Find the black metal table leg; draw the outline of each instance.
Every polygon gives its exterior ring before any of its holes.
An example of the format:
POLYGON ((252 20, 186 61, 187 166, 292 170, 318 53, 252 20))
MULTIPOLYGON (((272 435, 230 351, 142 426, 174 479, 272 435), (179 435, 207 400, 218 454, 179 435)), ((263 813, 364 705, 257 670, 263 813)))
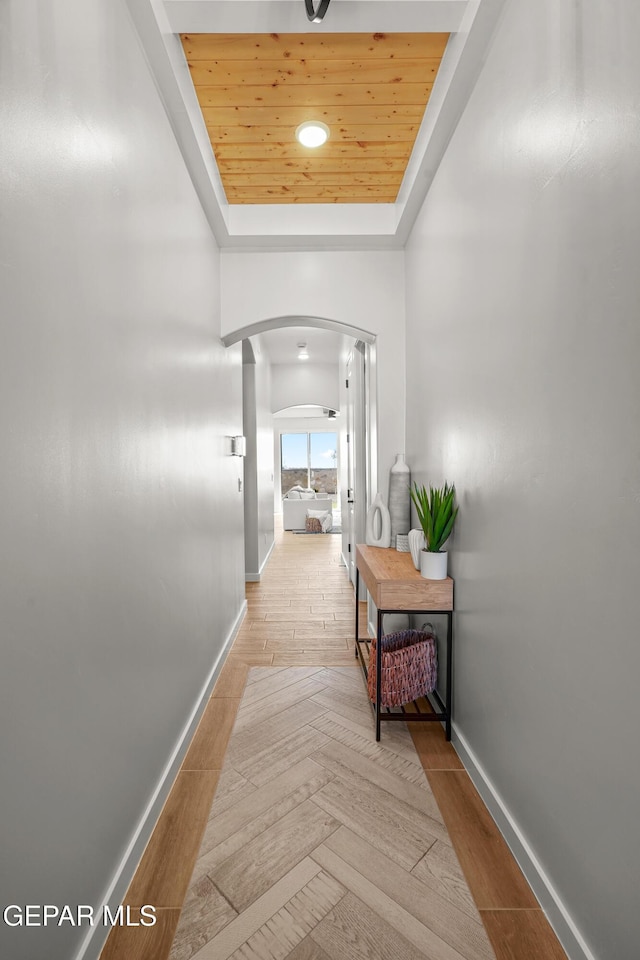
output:
POLYGON ((358 659, 358 648, 359 626, 359 571, 356 565, 355 595, 355 658, 358 659))
POLYGON ((377 616, 376 662, 376 701, 375 708, 376 730, 376 741, 380 741, 381 735, 381 661, 382 631, 383 613, 378 609, 377 616))
POLYGON ((446 714, 445 729, 447 742, 451 740, 452 691, 452 659, 453 635, 452 612, 447 612, 447 633, 446 676, 446 714))

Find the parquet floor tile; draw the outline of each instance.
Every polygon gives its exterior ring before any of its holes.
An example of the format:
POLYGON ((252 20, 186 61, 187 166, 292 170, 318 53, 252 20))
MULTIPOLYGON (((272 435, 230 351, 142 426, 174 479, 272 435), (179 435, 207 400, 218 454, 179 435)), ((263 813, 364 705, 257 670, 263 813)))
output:
MULTIPOLYGON (((157 829, 131 890, 150 899, 156 886, 164 907, 156 932, 113 931, 101 960, 254 960, 560 960, 565 956, 536 902, 473 790, 454 750, 439 725, 389 725, 376 744, 371 709, 353 649, 353 595, 340 559, 340 537, 306 537, 280 533, 262 581, 247 585, 248 611, 186 758, 196 770, 184 769, 167 809, 170 821, 157 829), (182 796, 187 782, 199 796, 182 796), (193 869, 187 888, 187 857, 193 869)), ((366 630, 365 610, 361 610, 361 629, 366 630)))
POLYGON ((408 730, 400 726, 376 744, 368 703, 358 667, 302 666, 291 668, 251 667, 221 776, 222 801, 214 803, 194 869, 186 907, 178 928, 172 960, 279 960, 298 955, 340 960, 344 957, 416 960, 493 960, 493 951, 468 889, 408 730), (271 913, 262 909, 271 892, 286 880, 286 896, 273 898, 271 913), (298 866, 312 862, 319 868, 312 876, 301 870, 297 888, 290 884, 298 866), (214 916, 209 924, 201 903, 210 897, 214 916), (247 920, 244 940, 240 935, 244 916, 247 920))

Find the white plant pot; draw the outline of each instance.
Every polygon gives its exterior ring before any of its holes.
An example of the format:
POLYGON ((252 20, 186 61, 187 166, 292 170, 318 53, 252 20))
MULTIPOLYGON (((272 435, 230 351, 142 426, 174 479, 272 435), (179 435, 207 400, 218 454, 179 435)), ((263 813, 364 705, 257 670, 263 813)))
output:
POLYGON ((420 560, 420 571, 423 578, 431 580, 442 580, 447 578, 447 568, 448 552, 430 552, 426 550, 422 550, 420 560))
POLYGON ((420 559, 422 550, 426 547, 426 544, 423 532, 419 529, 411 529, 408 535, 408 539, 409 547, 415 569, 420 571, 420 559))

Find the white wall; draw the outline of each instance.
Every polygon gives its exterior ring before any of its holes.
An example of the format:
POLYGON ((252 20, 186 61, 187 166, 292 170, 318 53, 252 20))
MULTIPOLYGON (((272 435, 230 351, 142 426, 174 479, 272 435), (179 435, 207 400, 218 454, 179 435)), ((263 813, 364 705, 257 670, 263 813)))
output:
MULTIPOLYGON (((0 896, 3 904, 99 904, 180 736, 243 602, 242 496, 238 492, 239 460, 226 455, 226 436, 241 433, 240 348, 225 352, 219 341, 219 258, 124 5, 103 0, 43 4, 30 0, 8 0, 0 6, 2 85, 0 295, 3 332, 0 354, 2 658, 0 708, 2 798, 0 896)), ((0 954, 13 960, 71 960, 86 929, 1 926, 0 954)))
POLYGON ((404 255, 402 251, 321 252, 317 251, 247 253, 239 251, 223 251, 221 255, 222 315, 223 336, 267 318, 289 315, 325 317, 364 329, 376 335, 378 348, 378 446, 379 486, 385 497, 388 489, 388 472, 404 443, 405 423, 404 255))
POLYGON ((582 955, 579 937, 599 960, 636 957, 640 936, 637 900, 640 833, 638 829, 640 700, 637 690, 640 673, 638 563, 640 540, 640 377, 639 272, 640 224, 638 95, 640 10, 632 0, 603 3, 511 0, 465 114, 444 159, 407 249, 407 456, 418 481, 456 482, 461 512, 452 545, 452 573, 456 580, 455 723, 579 928, 574 940, 554 907, 549 909, 574 958, 582 955))
POLYGON ((260 337, 255 337, 252 342, 243 340, 243 427, 247 442, 247 454, 244 461, 245 574, 246 580, 257 581, 274 544, 274 524, 273 507, 274 485, 273 432, 271 408, 271 366, 260 344, 260 337))
POLYGON ((303 404, 314 404, 331 409, 339 409, 338 370, 338 363, 308 363, 303 361, 296 364, 272 364, 272 411, 277 412, 286 408, 303 404))

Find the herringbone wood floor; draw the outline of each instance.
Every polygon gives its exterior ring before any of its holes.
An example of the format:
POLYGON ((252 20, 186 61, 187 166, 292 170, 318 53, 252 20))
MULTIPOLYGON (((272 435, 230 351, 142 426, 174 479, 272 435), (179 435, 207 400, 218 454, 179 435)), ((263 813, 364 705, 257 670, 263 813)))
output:
POLYGON ((440 727, 436 724, 383 727, 382 743, 376 744, 364 686, 353 656, 353 593, 339 559, 339 536, 299 536, 281 533, 261 583, 247 585, 249 609, 125 901, 135 907, 148 902, 159 908, 156 928, 115 929, 110 936, 101 960, 232 960, 420 960, 491 960, 563 960, 565 956, 529 888, 440 727))
POLYGON ((375 744, 369 707, 358 667, 343 667, 253 667, 250 672, 173 947, 171 960, 282 960, 289 956, 326 956, 332 960, 365 957, 447 960, 491 960, 494 956, 408 731, 397 728, 375 744))

